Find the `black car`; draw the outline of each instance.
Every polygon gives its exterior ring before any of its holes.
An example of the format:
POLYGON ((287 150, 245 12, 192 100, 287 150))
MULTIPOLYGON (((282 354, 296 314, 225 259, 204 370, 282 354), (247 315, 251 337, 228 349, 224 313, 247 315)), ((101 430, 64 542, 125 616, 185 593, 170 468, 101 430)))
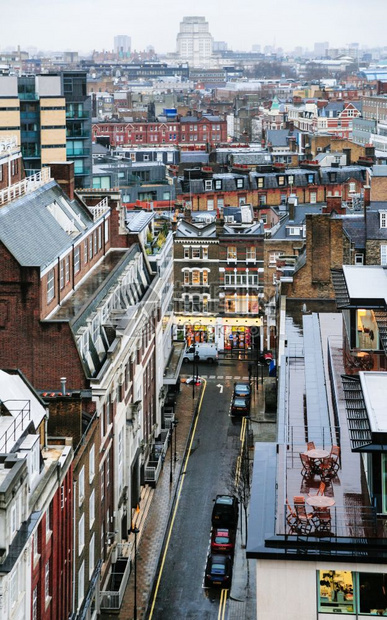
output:
POLYGON ((231 404, 231 416, 237 417, 238 416, 248 416, 250 413, 250 400, 244 397, 234 397, 231 404))
POLYGON ((234 389, 233 396, 236 397, 241 397, 245 398, 250 401, 251 397, 251 388, 250 383, 246 382, 235 382, 234 385, 234 389))
POLYGON ((212 514, 212 525, 215 527, 227 527, 236 529, 238 521, 238 502, 236 496, 224 495, 217 495, 215 499, 212 514))
POLYGON ((232 560, 230 556, 210 553, 208 556, 207 560, 205 576, 205 587, 218 587, 229 588, 231 584, 232 574, 232 560))

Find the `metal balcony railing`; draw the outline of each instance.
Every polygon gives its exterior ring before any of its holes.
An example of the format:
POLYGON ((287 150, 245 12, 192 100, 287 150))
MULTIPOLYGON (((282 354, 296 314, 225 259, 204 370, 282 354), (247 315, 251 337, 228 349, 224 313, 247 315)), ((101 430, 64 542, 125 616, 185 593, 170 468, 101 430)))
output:
POLYGON ((130 573, 131 566, 132 545, 127 544, 117 544, 117 560, 112 566, 112 572, 109 581, 108 587, 112 589, 101 591, 100 596, 101 603, 100 604, 101 610, 120 610, 130 573))
POLYGON ((40 171, 30 176, 15 184, 0 191, 0 206, 8 203, 35 190, 49 181, 51 177, 50 168, 46 167, 40 171))

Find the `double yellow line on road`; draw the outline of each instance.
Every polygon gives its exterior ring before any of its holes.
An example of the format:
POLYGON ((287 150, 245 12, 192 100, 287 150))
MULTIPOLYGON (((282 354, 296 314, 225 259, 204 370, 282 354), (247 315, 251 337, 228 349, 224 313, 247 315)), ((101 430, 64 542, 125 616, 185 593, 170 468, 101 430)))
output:
POLYGON ((176 501, 168 533, 159 573, 148 620, 151 620, 154 612, 155 604, 165 563, 175 519, 185 478, 184 474, 185 474, 190 456, 193 442, 195 436, 203 399, 207 383, 206 379, 202 379, 203 383, 203 388, 199 402, 198 410, 190 442, 182 468, 182 472, 179 484, 178 492, 176 497, 176 501))
POLYGON ((228 589, 222 589, 221 592, 220 599, 220 603, 218 615, 218 620, 224 620, 225 617, 226 607, 228 596, 228 589))

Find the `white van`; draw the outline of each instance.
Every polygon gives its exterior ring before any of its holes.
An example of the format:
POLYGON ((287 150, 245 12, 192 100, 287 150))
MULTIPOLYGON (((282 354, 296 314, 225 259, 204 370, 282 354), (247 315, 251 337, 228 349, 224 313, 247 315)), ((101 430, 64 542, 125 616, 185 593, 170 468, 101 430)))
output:
POLYGON ((218 351, 216 345, 212 343, 197 343, 193 345, 186 349, 183 360, 184 363, 192 362, 194 358, 194 353, 199 357, 198 361, 206 361, 210 363, 214 363, 218 362, 218 351))

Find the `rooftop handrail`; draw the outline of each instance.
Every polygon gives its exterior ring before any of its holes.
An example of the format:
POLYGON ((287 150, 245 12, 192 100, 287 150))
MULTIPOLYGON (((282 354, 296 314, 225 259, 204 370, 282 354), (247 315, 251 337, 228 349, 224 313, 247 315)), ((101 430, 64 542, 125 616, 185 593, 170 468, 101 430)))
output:
POLYGON ((31 420, 31 402, 28 400, 17 401, 13 400, 0 401, 1 407, 5 404, 7 411, 11 413, 15 411, 19 412, 14 416, 7 416, 6 418, 9 423, 8 427, 0 437, 0 452, 2 453, 11 451, 7 444, 9 440, 16 441, 17 439, 17 431, 20 427, 23 432, 31 420), (25 404, 14 409, 7 404, 13 402, 18 402, 25 404), (27 419, 28 424, 24 425, 24 424, 27 419))
POLYGON ((50 167, 46 167, 36 173, 27 177, 21 181, 3 189, 0 192, 0 206, 2 206, 33 191, 48 182, 51 178, 50 167))
MULTIPOLYGON (((329 533, 332 538, 366 539, 379 538, 387 538, 387 533, 384 532, 383 520, 377 520, 377 515, 376 508, 372 506, 353 506, 335 505, 330 507, 331 521, 331 529, 329 533)), ((283 535, 294 534, 294 528, 289 527, 287 517, 289 509, 285 502, 284 507, 283 535)), ((313 536, 316 531, 312 529, 309 535, 313 536)))

